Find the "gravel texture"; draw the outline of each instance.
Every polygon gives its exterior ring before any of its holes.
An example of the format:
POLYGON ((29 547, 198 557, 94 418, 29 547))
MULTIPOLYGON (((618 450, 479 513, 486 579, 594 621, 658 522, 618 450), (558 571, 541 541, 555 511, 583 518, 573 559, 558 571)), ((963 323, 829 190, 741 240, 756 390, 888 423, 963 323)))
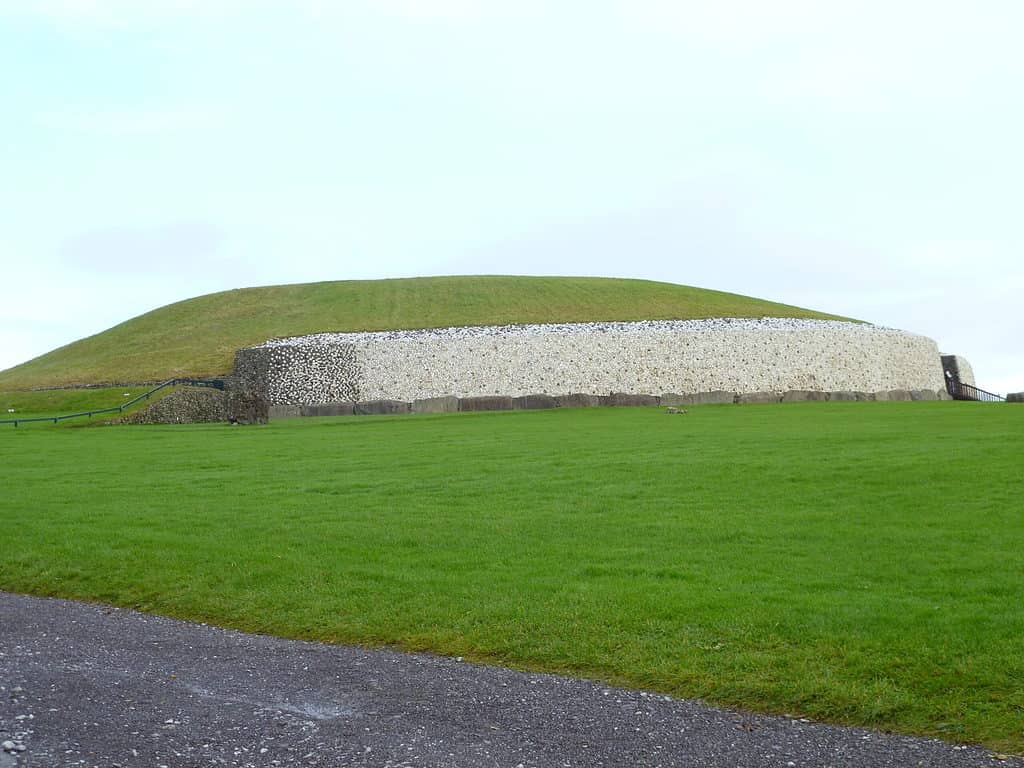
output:
POLYGON ((0 767, 41 766, 308 766, 492 766, 506 768, 589 766, 783 766, 1024 766, 1019 759, 1000 760, 980 748, 819 724, 796 718, 754 715, 587 681, 462 663, 457 659, 300 642, 247 634, 96 605, 0 593, 0 743, 0 767))
POLYGON ((719 390, 746 393, 796 390, 835 391, 939 390, 945 387, 937 345, 926 337, 872 325, 834 321, 761 318, 470 327, 406 331, 314 335, 273 340, 237 352, 235 374, 243 389, 255 391, 275 406, 392 399, 407 402, 446 395, 461 397, 628 393, 633 394, 695 393, 719 390))
POLYGON ((223 422, 229 419, 228 398, 224 392, 212 388, 186 387, 175 391, 141 410, 121 419, 121 423, 149 424, 170 423, 223 422))

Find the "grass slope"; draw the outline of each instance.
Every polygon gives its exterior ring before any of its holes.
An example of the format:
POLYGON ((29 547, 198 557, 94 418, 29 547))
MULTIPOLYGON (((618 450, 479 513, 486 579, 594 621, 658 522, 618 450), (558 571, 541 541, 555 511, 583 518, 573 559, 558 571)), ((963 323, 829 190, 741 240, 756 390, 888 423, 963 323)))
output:
POLYGON ((161 381, 175 376, 223 374, 229 370, 236 350, 271 338, 327 331, 380 330, 473 325, 611 320, 682 319, 713 317, 832 317, 821 313, 733 294, 659 282, 602 278, 467 276, 331 282, 242 289, 207 295, 163 307, 0 373, 0 391, 113 382, 161 381))
MULTIPOLYGON (((152 386, 135 386, 80 389, 0 392, 0 420, 19 419, 69 414, 116 407, 150 390, 152 386)), ((125 414, 144 408, 171 393, 176 387, 168 387, 127 409, 125 414)), ((60 426, 76 426, 89 422, 84 419, 61 422, 60 426)), ((96 417, 98 422, 116 418, 118 414, 104 414, 96 417)))
POLYGON ((571 672, 722 703, 985 743, 1006 751, 1024 751, 1024 515, 1019 498, 1024 408, 994 404, 942 403, 848 403, 694 407, 686 416, 668 416, 656 409, 596 409, 287 421, 250 429, 200 425, 83 430, 31 429, 0 431, 0 459, 7 489, 0 499, 0 523, 18 538, 0 560, 0 588, 98 600, 284 636, 397 645, 532 668, 571 672))

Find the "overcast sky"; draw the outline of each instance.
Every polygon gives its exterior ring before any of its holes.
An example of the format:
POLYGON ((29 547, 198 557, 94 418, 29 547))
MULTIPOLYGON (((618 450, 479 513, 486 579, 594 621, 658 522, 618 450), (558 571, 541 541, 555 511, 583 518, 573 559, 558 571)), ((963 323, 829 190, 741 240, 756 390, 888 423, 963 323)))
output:
POLYGON ((1002 393, 1024 390, 1024 193, 1024 4, 1017 0, 827 1, 487 0, 237 0, 0 0, 0 238, 4 288, 0 306, 0 370, 175 300, 231 288, 291 282, 450 274, 538 274, 640 277, 731 291, 838 313, 923 334, 972 362, 980 386, 1002 393))

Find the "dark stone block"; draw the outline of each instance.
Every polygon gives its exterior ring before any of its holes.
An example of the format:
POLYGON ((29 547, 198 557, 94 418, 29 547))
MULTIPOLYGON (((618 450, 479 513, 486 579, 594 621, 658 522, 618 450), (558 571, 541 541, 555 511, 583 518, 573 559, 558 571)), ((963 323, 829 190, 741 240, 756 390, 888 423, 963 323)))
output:
POLYGON ((507 396, 481 396, 477 397, 471 397, 459 398, 459 411, 486 411, 509 410, 513 410, 513 402, 511 397, 507 396))
POLYGON ((557 407, 593 407, 607 404, 607 396, 603 396, 579 393, 572 393, 565 395, 560 395, 555 397, 557 407))
POLYGON ((521 410, 534 410, 556 408, 558 405, 554 397, 546 394, 534 394, 513 398, 513 408, 521 410))
POLYGON ((298 417, 302 415, 300 406, 294 405, 270 405, 268 415, 269 419, 277 419, 298 417))
POLYGON ((728 391, 718 390, 713 391, 693 393, 682 396, 682 401, 678 404, 683 405, 718 404, 733 404, 736 400, 736 393, 728 391))
POLYGON ((933 401, 938 399, 934 390, 914 390, 910 392, 912 401, 933 401))
POLYGON ((742 404, 753 404, 776 403, 780 402, 782 398, 781 393, 775 392, 754 392, 750 393, 740 393, 735 402, 742 404))
POLYGON ((660 404, 658 396, 646 394, 612 393, 608 398, 607 405, 612 406, 636 407, 643 406, 657 406, 660 404))
POLYGON ((828 399, 835 402, 846 401, 871 401, 875 400, 875 394, 855 391, 836 391, 828 393, 828 399))
POLYGON ((354 410, 355 415, 377 415, 390 414, 409 413, 411 409, 411 405, 408 401, 390 400, 379 400, 355 403, 354 410))
POLYGON ((442 396, 440 397, 418 399, 413 402, 411 408, 412 412, 417 413, 442 413, 455 412, 459 410, 459 399, 454 396, 442 396))
POLYGON ((828 399, 828 393, 822 391, 808 390, 789 390, 782 395, 781 402, 824 401, 828 399))
POLYGON ((333 403, 310 404, 299 406, 300 415, 306 417, 326 417, 352 415, 354 412, 354 403, 350 402, 331 402, 333 403))
POLYGON ((1006 402, 1019 403, 1024 403, 1024 392, 1017 392, 1015 393, 1008 393, 1006 397, 1006 402))
POLYGON ((912 396, 909 390, 896 390, 880 391, 875 394, 875 399, 879 401, 908 401, 912 400, 912 396))
POLYGON ((229 420, 234 423, 247 424, 265 424, 269 417, 269 404, 264 397, 256 393, 236 390, 227 394, 229 420))

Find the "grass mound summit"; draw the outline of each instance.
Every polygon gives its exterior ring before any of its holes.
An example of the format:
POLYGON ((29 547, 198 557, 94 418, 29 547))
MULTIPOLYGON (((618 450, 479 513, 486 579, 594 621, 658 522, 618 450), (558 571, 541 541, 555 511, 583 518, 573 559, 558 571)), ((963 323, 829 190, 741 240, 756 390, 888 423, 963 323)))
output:
POLYGON ((833 315, 741 295, 667 283, 627 279, 580 277, 460 276, 357 281, 338 281, 240 289, 206 295, 165 306, 1 372, 0 391, 112 383, 161 381, 176 376, 206 376, 228 373, 236 350, 271 338, 329 332, 377 331, 508 324, 764 317, 843 319, 833 315))

